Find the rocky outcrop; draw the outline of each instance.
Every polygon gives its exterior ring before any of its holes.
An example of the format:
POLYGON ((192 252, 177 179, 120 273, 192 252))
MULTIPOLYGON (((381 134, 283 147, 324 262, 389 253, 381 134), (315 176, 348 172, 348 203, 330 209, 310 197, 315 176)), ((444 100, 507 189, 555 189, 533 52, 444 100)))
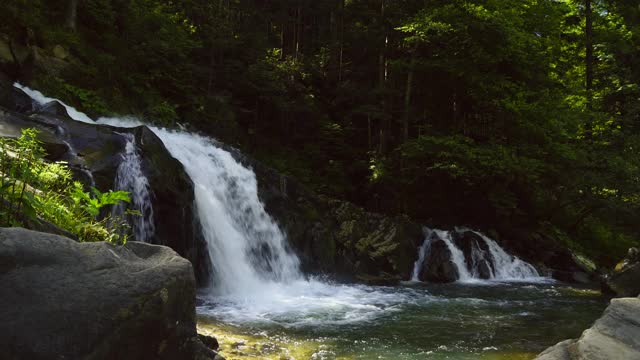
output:
POLYGON ((448 246, 442 239, 437 238, 431 240, 429 252, 425 259, 424 264, 419 274, 419 279, 423 281, 429 282, 446 283, 453 282, 459 279, 459 271, 457 265, 452 260, 452 254, 448 246))
POLYGON ((134 242, 121 246, 115 246, 105 243, 79 243, 64 237, 17 228, 1 228, 0 233, 0 335, 0 352, 5 359, 193 359, 198 354, 207 353, 197 337, 195 323, 195 281, 191 264, 166 247, 134 242))
POLYGON ((613 299, 601 318, 597 320, 592 327, 584 331, 581 337, 576 340, 566 340, 546 350, 538 356, 535 360, 625 360, 640 359, 640 298, 622 298, 620 299, 613 299))
POLYGON ((613 272, 606 277, 605 282, 605 289, 607 292, 611 292, 615 295, 621 297, 636 296, 640 295, 640 251, 636 248, 630 248, 627 257, 617 265, 613 272))
POLYGON ((473 231, 462 230, 453 232, 453 239, 457 247, 462 251, 471 273, 476 273, 479 278, 484 279, 490 279, 495 271, 495 260, 490 251, 489 246, 486 241, 483 240, 482 237, 473 231))
POLYGON ((180 162, 171 156, 160 139, 148 127, 123 128, 85 123, 72 120, 64 106, 55 101, 41 106, 32 104, 30 98, 20 90, 15 88, 6 80, 0 79, 0 128, 0 137, 18 137, 24 128, 36 128, 40 133, 39 137, 47 153, 47 158, 52 161, 67 161, 77 180, 89 186, 94 186, 103 192, 113 189, 116 173, 122 159, 128 139, 133 136, 141 158, 141 167, 149 181, 152 191, 151 201, 153 206, 156 233, 151 243, 169 246, 193 263, 198 282, 205 283, 210 266, 206 248, 193 207, 194 194, 192 182, 180 162), (29 107, 25 104, 29 98, 29 107))
POLYGON ((598 272, 594 264, 584 257, 567 248, 562 242, 550 234, 540 231, 531 231, 514 228, 510 228, 508 223, 500 231, 501 236, 499 240, 500 245, 510 252, 515 254, 530 263, 535 265, 541 274, 564 282, 588 284, 598 284, 601 276, 598 272))
POLYGON ((413 264, 416 259, 418 247, 422 244, 424 237, 421 226, 402 216, 390 217, 368 212, 350 203, 333 199, 312 193, 291 178, 280 174, 228 147, 236 159, 253 169, 257 176, 260 196, 268 212, 279 224, 287 235, 289 242, 301 259, 304 271, 309 273, 328 274, 343 280, 355 280, 379 284, 390 284, 409 277, 413 264))

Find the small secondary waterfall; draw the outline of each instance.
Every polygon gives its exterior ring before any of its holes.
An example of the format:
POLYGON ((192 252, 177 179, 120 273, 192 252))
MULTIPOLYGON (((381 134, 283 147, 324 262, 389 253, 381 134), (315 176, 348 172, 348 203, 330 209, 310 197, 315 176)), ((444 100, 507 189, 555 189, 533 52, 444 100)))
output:
POLYGON ((424 227, 423 231, 425 235, 425 239, 423 243, 419 248, 418 255, 418 259, 415 261, 412 274, 411 281, 419 281, 419 274, 423 266, 425 258, 429 253, 431 247, 432 237, 433 232, 431 229, 424 227))
POLYGON ((482 278, 480 268, 481 264, 485 262, 485 269, 488 273, 485 278, 493 280, 520 280, 541 278, 539 274, 532 265, 508 253, 493 240, 481 233, 464 228, 448 231, 425 228, 425 240, 418 250, 418 258, 414 264, 411 281, 419 281, 420 272, 426 267, 430 266, 428 260, 432 244, 438 240, 442 241, 450 252, 450 261, 458 268, 458 280, 462 282, 482 278), (481 246, 473 240, 467 250, 470 253, 466 254, 454 238, 454 236, 468 231, 477 235, 486 246, 481 246))
POLYGON ((458 281, 464 281, 473 278, 470 272, 466 263, 465 258, 463 251, 456 246, 453 242, 452 235, 451 231, 438 230, 434 230, 438 237, 444 241, 451 253, 451 259, 458 269, 459 275, 458 281))
POLYGON ((538 277, 540 276, 537 270, 530 264, 516 257, 509 254, 493 240, 481 233, 473 231, 485 241, 494 260, 494 266, 495 270, 493 278, 496 279, 522 279, 538 277))
POLYGON ((126 216, 132 226, 135 239, 139 241, 149 242, 155 234, 155 226, 149 181, 143 172, 141 166, 141 160, 136 145, 134 136, 131 134, 122 134, 127 140, 124 153, 122 155, 122 159, 117 170, 114 186, 115 190, 123 190, 129 192, 132 201, 130 205, 122 203, 114 207, 113 212, 115 215, 126 216), (129 216, 126 213, 127 207, 140 213, 129 216))

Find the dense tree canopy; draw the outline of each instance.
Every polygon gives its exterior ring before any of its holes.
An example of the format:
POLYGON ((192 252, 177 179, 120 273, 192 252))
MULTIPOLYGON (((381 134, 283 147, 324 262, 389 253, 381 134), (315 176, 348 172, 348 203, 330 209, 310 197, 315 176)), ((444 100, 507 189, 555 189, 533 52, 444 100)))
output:
MULTIPOLYGON (((33 84, 93 114, 132 113, 165 125, 183 123, 234 144, 320 192, 348 199, 380 213, 405 213, 418 220, 439 225, 467 224, 508 234, 510 229, 545 232, 608 264, 638 239, 640 225, 636 220, 640 198, 640 5, 631 0, 82 0, 6 0, 0 6, 4 20, 0 28, 14 46, 65 47, 72 55, 72 64, 62 74, 35 76, 33 84), (68 23, 76 10, 75 28, 68 23)), ((8 69, 17 77, 24 77, 25 64, 8 69)))

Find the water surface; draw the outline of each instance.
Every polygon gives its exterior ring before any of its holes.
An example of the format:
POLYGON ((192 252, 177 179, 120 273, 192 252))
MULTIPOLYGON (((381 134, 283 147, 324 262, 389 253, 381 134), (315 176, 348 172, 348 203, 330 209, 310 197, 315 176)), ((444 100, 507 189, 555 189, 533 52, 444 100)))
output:
POLYGON ((201 298, 202 304, 198 309, 200 331, 218 336, 222 344, 222 354, 229 359, 249 358, 282 359, 292 358, 299 359, 530 359, 549 346, 564 339, 578 337, 602 312, 607 303, 596 290, 572 287, 548 281, 533 283, 478 282, 469 284, 429 285, 412 282, 399 287, 374 287, 358 285, 294 284, 284 289, 279 286, 280 294, 264 294, 259 298, 201 298), (317 289, 324 285, 324 292, 317 289))

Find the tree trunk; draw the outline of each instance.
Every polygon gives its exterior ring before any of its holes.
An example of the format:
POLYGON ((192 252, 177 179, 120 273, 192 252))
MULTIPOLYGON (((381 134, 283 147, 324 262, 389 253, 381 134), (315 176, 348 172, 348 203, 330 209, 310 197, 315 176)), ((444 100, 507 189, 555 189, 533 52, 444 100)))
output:
POLYGON ((70 30, 75 32, 76 28, 77 18, 77 11, 78 1, 80 0, 69 0, 67 10, 65 25, 70 30))
POLYGON ((338 80, 339 84, 342 80, 343 62, 344 37, 344 22, 345 4, 345 0, 340 0, 340 13, 339 44, 339 61, 338 80))
POLYGON ((593 82, 593 21, 592 4, 591 0, 585 0, 585 8, 586 26, 585 30, 586 44, 586 54, 585 58, 586 74, 586 82, 587 106, 590 111, 592 108, 592 104, 593 96, 592 94, 593 82))
POLYGON ((409 124, 411 101, 412 91, 414 74, 415 62, 415 50, 409 66, 406 85, 405 100, 405 109, 403 119, 403 142, 407 141, 409 137, 409 124))
POLYGON ((388 122, 387 116, 387 104, 386 95, 383 93, 386 87, 387 77, 387 69, 386 50, 388 39, 385 28, 385 0, 381 0, 380 17, 383 28, 383 37, 379 55, 379 70, 379 85, 382 95, 382 109, 383 115, 381 119, 379 152, 384 153, 386 149, 386 142, 388 122))

